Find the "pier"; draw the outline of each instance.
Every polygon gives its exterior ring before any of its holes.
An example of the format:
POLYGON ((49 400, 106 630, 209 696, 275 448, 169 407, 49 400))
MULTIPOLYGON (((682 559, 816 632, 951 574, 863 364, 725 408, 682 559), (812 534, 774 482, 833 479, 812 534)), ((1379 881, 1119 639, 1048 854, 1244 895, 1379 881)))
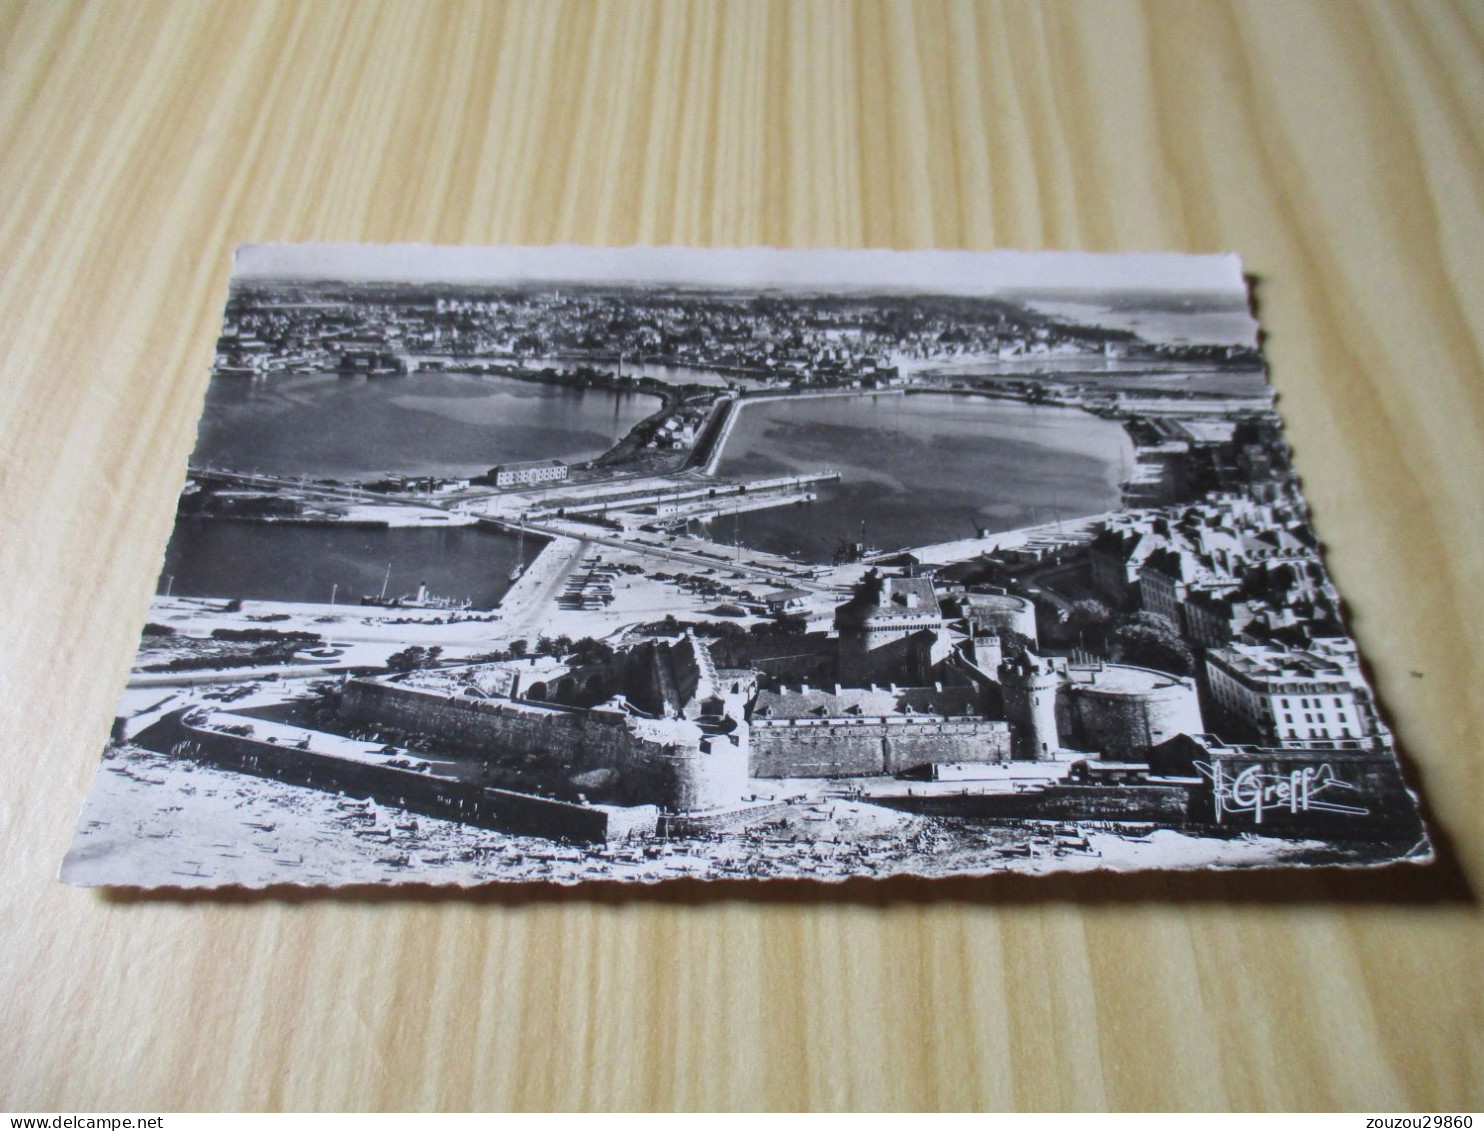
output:
POLYGON ((905 390, 901 388, 882 390, 867 390, 855 389, 802 392, 774 393, 734 398, 728 401, 721 410, 727 414, 721 421, 717 429, 704 443, 709 444, 704 461, 699 470, 706 476, 714 475, 743 408, 750 405, 786 400, 806 400, 845 397, 903 396, 905 390))
MULTIPOLYGON (((588 501, 538 508, 529 512, 532 518, 547 518, 561 515, 602 514, 615 511, 630 512, 644 507, 691 502, 701 503, 730 496, 763 494, 770 495, 780 492, 800 493, 819 483, 838 481, 841 475, 832 469, 816 473, 781 477, 736 483, 716 483, 687 488, 678 484, 672 489, 654 489, 620 495, 602 495, 588 501)), ((794 500, 781 498, 780 504, 794 500)))

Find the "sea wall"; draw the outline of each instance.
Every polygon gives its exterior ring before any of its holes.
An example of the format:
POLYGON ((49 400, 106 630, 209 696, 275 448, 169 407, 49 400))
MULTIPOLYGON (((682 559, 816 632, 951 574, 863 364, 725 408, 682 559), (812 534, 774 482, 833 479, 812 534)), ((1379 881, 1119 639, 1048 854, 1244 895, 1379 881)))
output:
MULTIPOLYGON (((1211 834, 1247 833, 1282 837, 1375 843, 1415 841, 1424 833, 1394 759, 1384 754, 1336 752, 1320 758, 1269 752, 1258 758, 1248 754, 1220 755, 1198 765, 1199 775, 1180 781, 1149 780, 1143 766, 1131 765, 1119 771, 1132 779, 1120 782, 1072 780, 1033 791, 981 793, 934 793, 872 798, 878 804, 922 814, 982 819, 1098 820, 1148 822, 1211 834)), ((1109 768, 1092 763, 1071 776, 1107 777, 1109 768)))
POLYGON ((873 798, 875 804, 926 815, 987 819, 1105 820, 1148 821, 1174 826, 1196 823, 1202 815, 1191 788, 1178 785, 1141 785, 1095 786, 1067 784, 1034 791, 967 794, 929 794, 873 798))
POLYGON ((700 466, 703 475, 713 476, 740 414, 736 398, 729 397, 720 401, 715 411, 706 423, 694 448, 689 462, 694 466, 700 466))
POLYGON ((1010 759, 1009 725, 1001 721, 974 719, 923 719, 902 715, 877 718, 756 719, 751 722, 749 769, 753 777, 833 777, 896 774, 935 762, 1000 762, 1010 759))

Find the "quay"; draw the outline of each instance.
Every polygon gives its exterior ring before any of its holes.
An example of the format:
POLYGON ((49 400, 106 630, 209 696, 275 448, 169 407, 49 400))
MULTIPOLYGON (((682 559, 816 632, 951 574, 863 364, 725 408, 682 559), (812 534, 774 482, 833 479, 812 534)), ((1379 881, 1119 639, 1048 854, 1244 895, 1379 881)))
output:
POLYGON ((562 583, 584 553, 586 544, 582 540, 527 526, 497 522, 488 519, 482 520, 505 529, 521 529, 550 538, 500 600, 498 607, 506 622, 507 631, 515 633, 535 627, 542 612, 553 604, 562 583))
POLYGON ((709 444, 700 472, 707 476, 714 476, 742 409, 746 406, 785 400, 807 400, 846 397, 902 396, 906 390, 900 388, 880 390, 867 390, 855 389, 776 393, 735 397, 726 401, 721 410, 725 415, 710 434, 705 442, 709 444))
MULTIPOLYGON (((693 488, 655 489, 618 496, 612 495, 600 496, 590 501, 540 507, 528 513, 536 519, 582 514, 601 514, 613 511, 631 511, 641 507, 690 502, 703 502, 728 496, 784 492, 797 493, 818 484, 840 480, 839 472, 827 470, 821 472, 734 483, 721 483, 700 485, 693 488)), ((788 497, 780 502, 794 501, 788 497)))

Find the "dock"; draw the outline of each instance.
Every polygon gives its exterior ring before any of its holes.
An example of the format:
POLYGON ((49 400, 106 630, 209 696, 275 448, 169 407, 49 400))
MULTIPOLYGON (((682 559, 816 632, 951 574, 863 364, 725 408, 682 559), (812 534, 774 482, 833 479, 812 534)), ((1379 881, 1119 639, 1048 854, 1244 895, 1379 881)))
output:
POLYGON ((814 473, 741 482, 717 483, 685 487, 679 483, 672 489, 652 489, 620 495, 604 495, 590 500, 558 506, 554 505, 535 509, 528 515, 532 519, 577 515, 605 514, 611 512, 636 512, 642 508, 653 507, 656 514, 670 513, 664 508, 690 503, 707 503, 730 496, 787 494, 798 494, 818 484, 840 480, 840 473, 831 469, 814 473))

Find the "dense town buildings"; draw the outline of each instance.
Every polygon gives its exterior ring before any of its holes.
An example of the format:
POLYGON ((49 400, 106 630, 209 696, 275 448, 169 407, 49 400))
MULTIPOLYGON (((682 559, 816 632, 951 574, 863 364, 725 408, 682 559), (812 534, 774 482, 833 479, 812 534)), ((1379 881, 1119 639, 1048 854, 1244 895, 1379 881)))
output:
POLYGON ((810 294, 765 297, 752 292, 640 291, 623 288, 420 287, 238 281, 233 287, 218 348, 219 371, 247 374, 335 367, 345 355, 386 372, 494 360, 567 366, 593 361, 632 366, 646 361, 810 383, 855 379, 881 388, 906 382, 901 369, 926 360, 942 365, 960 358, 992 357, 1001 362, 1092 355, 1115 361, 1172 356, 1247 365, 1258 360, 1251 347, 1176 348, 1143 341, 1130 332, 1065 322, 1017 304, 979 297, 810 294))
POLYGON ((1194 505, 1128 511, 1108 521, 1088 546, 1089 577, 1096 592, 1116 605, 1140 607, 1164 617, 1194 644, 1205 647, 1242 639, 1250 641, 1343 635, 1337 615, 1338 596, 1325 576, 1312 535, 1291 497, 1261 502, 1249 492, 1222 492, 1194 505))

